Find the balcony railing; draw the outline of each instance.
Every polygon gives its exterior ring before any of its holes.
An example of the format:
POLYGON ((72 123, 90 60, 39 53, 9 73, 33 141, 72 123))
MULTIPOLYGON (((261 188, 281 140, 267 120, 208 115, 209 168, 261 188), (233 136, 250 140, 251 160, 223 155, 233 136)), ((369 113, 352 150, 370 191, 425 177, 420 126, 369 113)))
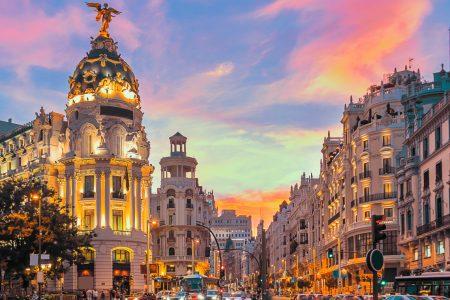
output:
POLYGON ((340 212, 337 213, 328 220, 328 224, 330 224, 336 220, 340 217, 340 212))
POLYGON ((172 243, 176 242, 176 238, 174 237, 168 237, 167 240, 167 242, 172 243))
POLYGON ((359 198, 359 202, 360 204, 363 203, 374 201, 392 199, 397 198, 397 192, 390 192, 386 193, 381 193, 373 194, 365 196, 359 198))
POLYGON ((186 203, 186 208, 194 209, 193 208, 193 204, 191 203, 186 203))
POLYGON ((362 179, 371 178, 371 171, 363 171, 365 172, 359 173, 359 177, 360 181, 362 179))
POLYGON ((379 175, 385 175, 394 174, 395 172, 395 168, 391 166, 384 166, 384 167, 379 169, 379 175))
POLYGON ((166 225, 165 224, 165 222, 166 221, 163 220, 159 221, 159 225, 162 226, 166 225))
POLYGON ((300 243, 301 244, 303 245, 308 244, 308 240, 306 238, 305 240, 301 240, 300 243))
POLYGON ((169 203, 168 205, 167 203, 167 208, 175 208, 175 204, 173 203, 169 203))
POLYGON ((113 230, 113 234, 116 235, 125 236, 129 236, 131 235, 131 231, 125 230, 113 230))
POLYGON ((84 198, 94 198, 95 194, 95 192, 93 191, 85 191, 85 193, 84 191, 82 195, 83 197, 84 198))
POLYGON ((115 191, 111 193, 112 197, 112 198, 119 199, 123 199, 125 198, 125 194, 121 191, 115 191))
POLYGON ((435 229, 439 228, 445 225, 449 225, 450 223, 450 214, 448 214, 431 222, 427 224, 422 225, 417 228, 417 235, 421 235, 431 231, 435 229))

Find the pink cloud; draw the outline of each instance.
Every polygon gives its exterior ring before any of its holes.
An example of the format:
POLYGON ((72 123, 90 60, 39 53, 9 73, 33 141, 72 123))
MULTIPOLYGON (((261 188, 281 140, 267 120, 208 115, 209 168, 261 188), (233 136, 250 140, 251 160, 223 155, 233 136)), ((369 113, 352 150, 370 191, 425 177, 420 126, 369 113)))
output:
POLYGON ((425 16, 430 12, 430 1, 409 1, 405 0, 393 1, 386 0, 376 1, 360 1, 356 0, 336 1, 286 1, 280 0, 262 8, 254 14, 258 17, 274 17, 285 10, 298 10, 299 22, 305 25, 306 32, 299 34, 296 48, 290 53, 286 63, 287 76, 279 81, 265 86, 260 90, 267 100, 306 102, 312 101, 318 97, 329 97, 331 101, 343 102, 342 96, 351 93, 362 94, 368 86, 381 80, 383 75, 395 67, 384 63, 388 60, 403 63, 412 55, 420 56, 419 50, 419 42, 416 35, 425 16), (320 22, 304 23, 305 15, 300 13, 302 9, 313 11, 320 18, 320 22))

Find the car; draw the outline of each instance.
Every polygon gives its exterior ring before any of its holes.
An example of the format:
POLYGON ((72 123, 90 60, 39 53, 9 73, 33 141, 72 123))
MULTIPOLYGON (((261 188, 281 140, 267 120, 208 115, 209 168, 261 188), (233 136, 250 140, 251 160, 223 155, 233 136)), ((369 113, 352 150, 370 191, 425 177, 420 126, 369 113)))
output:
POLYGON ((411 295, 391 295, 387 297, 386 296, 385 300, 416 300, 416 297, 415 297, 411 295))
POLYGON ((222 300, 233 300, 232 294, 228 292, 224 292, 222 295, 222 300))
POLYGON ((170 298, 171 292, 168 290, 161 290, 163 291, 159 291, 156 295, 156 299, 159 300, 170 300, 170 298))
POLYGON ((207 290, 206 295, 206 299, 209 300, 218 300, 220 299, 220 295, 219 291, 215 290, 207 290))
POLYGON ((141 300, 155 300, 157 299, 156 294, 152 293, 144 293, 144 294, 136 299, 141 300))

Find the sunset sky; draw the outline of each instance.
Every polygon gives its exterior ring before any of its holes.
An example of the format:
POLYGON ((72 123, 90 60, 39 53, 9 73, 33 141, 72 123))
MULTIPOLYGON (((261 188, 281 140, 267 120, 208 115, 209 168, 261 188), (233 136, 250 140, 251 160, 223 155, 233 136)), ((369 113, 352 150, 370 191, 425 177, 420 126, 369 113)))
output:
MULTIPOLYGON (((197 174, 203 187, 214 192, 220 208, 230 208, 252 216, 255 225, 262 216, 268 222, 280 202, 287 199, 290 185, 298 181, 302 172, 318 175, 321 144, 328 130, 334 135, 340 134, 340 115, 350 95, 359 98, 369 85, 377 83, 395 67, 402 69, 411 57, 414 69, 419 68, 426 79, 431 79, 431 72, 439 70, 442 62, 448 70, 450 0, 423 1, 417 0, 338 1, 286 0, 183 0, 165 1, 124 0, 108 2, 123 13, 111 22, 110 34, 118 42, 121 55, 132 67, 139 82, 146 127, 151 143, 151 163, 156 166, 154 192, 159 184, 159 159, 169 153, 168 137, 177 131, 188 137, 188 155, 196 157, 199 163, 197 174)), ((29 122, 42 105, 48 111, 64 112, 68 88, 68 77, 90 47, 90 36, 96 37, 98 30, 94 12, 81 1, 12 1, 0 0, 0 121, 12 118, 15 123, 29 122)))

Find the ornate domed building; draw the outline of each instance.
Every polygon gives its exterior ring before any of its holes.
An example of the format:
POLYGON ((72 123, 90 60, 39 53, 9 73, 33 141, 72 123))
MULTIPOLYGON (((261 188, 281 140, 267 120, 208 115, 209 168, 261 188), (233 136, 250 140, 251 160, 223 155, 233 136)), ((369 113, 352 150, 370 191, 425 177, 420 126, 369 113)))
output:
POLYGON ((52 289, 52 285, 62 285, 65 291, 94 289, 107 292, 113 288, 129 292, 143 290, 145 282, 140 265, 145 264, 147 244, 146 229, 150 214, 151 177, 154 167, 149 164, 150 144, 142 124, 143 114, 140 108, 139 86, 131 68, 120 56, 117 45, 107 32, 103 24, 99 36, 91 41, 91 49, 76 67, 73 75, 69 77, 69 89, 65 120, 63 114, 52 112, 48 114, 42 109, 34 121, 22 126, 10 122, 8 132, 0 132, 0 181, 13 176, 28 176, 36 173, 54 188, 71 214, 76 217, 81 231, 92 231, 96 234, 92 242, 92 249, 86 249, 86 264, 71 267, 59 283, 47 281, 47 288, 52 289))

